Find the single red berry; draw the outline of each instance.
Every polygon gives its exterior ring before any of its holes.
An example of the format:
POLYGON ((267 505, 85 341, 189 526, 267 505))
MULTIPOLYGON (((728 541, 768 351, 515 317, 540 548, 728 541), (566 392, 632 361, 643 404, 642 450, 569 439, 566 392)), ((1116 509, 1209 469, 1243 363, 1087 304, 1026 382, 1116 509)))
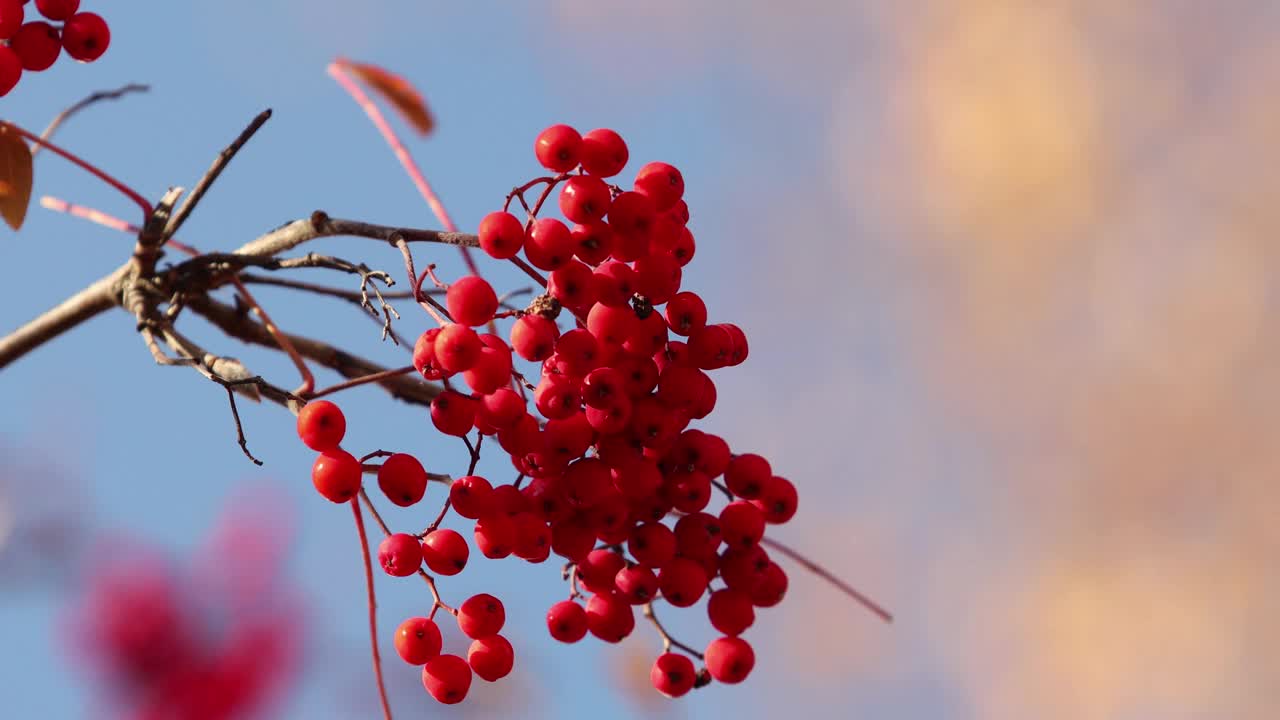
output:
POLYGON ((751 593, 752 603, 758 607, 773 607, 780 603, 785 596, 789 583, 788 577, 783 569, 775 563, 770 562, 762 574, 751 593))
POLYGON ((334 403, 324 400, 317 400, 308 403, 300 410, 297 419, 297 432, 300 438, 308 448, 320 452, 337 448, 340 444, 345 434, 346 425, 345 418, 340 408, 334 403))
POLYGON ((641 399, 655 388, 660 377, 658 369, 652 358, 628 353, 615 359, 611 364, 623 373, 626 382, 628 395, 634 399, 641 399))
POLYGON ((424 536, 422 543, 422 555, 425 562, 432 572, 445 576, 456 575, 465 568, 469 555, 469 548, 464 538, 454 530, 441 528, 431 531, 424 536))
POLYGON ((688 344, 691 358, 696 366, 704 370, 711 370, 726 367, 731 359, 733 351, 733 337, 725 327, 719 324, 706 326, 689 337, 688 344))
POLYGON ((465 699, 472 681, 472 672, 468 663, 458 655, 436 655, 425 663, 422 676, 424 687, 436 700, 444 704, 456 704, 465 699))
POLYGON ((615 594, 594 594, 588 601, 586 607, 588 629, 595 637, 610 643, 617 643, 631 634, 635 626, 634 611, 627 601, 615 594))
POLYGON ((555 342, 559 335, 559 331, 554 321, 539 315, 528 314, 521 317, 513 324, 510 336, 512 350, 522 358, 529 361, 540 362, 551 356, 555 347, 555 342))
POLYGON ((762 547, 758 544, 744 549, 726 548, 720 556, 718 562, 720 576, 728 587, 754 593, 768 574, 771 561, 762 547))
POLYGON ((599 177, 612 177, 621 172, 629 158, 628 148, 619 134, 611 129, 593 129, 582 136, 580 159, 583 168, 587 173, 599 177))
POLYGON ((759 497, 751 501, 764 513, 765 521, 771 524, 782 524, 787 522, 795 515, 798 505, 798 495, 795 487, 789 480, 775 475, 769 479, 759 497))
POLYGON ((430 413, 433 425, 442 433, 460 437, 464 436, 473 428, 477 403, 472 399, 452 390, 444 390, 432 400, 430 413))
POLYGON ((620 596, 633 605, 641 605, 651 601, 658 593, 658 580, 653 571, 647 567, 639 565, 625 567, 616 574, 614 582, 620 596))
POLYGON ((525 255, 531 265, 542 270, 551 271, 566 264, 573 259, 576 243, 567 226, 556 218, 540 218, 534 222, 527 232, 524 248, 525 255))
POLYGON ((0 40, 10 39, 19 29, 23 25, 25 14, 23 6, 25 0, 0 0, 0 40))
POLYGON ((681 230, 674 246, 667 251, 682 267, 687 266, 692 260, 696 252, 696 243, 693 235, 687 227, 681 230))
POLYGON ((543 377, 535 389, 534 394, 534 400, 537 410, 545 417, 549 419, 564 418, 579 410, 581 399, 579 388, 579 383, 561 376, 550 375, 543 377))
POLYGON ((689 336, 705 327, 707 320, 707 310, 705 304, 699 295, 689 291, 677 293, 669 300, 664 311, 669 326, 672 332, 682 336, 689 336))
POLYGON ((736 636, 741 634, 754 623, 755 616, 751 594, 730 588, 723 588, 712 593, 709 597, 707 609, 710 622, 717 631, 729 636, 736 636))
POLYGON ((57 28, 47 22, 33 21, 22 25, 10 40, 10 47, 20 58, 24 71, 43 71, 53 65, 62 49, 61 36, 57 28))
POLYGON ((514 662, 514 651, 510 642, 503 635, 496 634, 474 640, 469 649, 467 658, 470 666, 476 675, 489 682, 494 682, 506 676, 511 672, 514 662))
POLYGON ((478 476, 464 476, 453 481, 450 487, 450 500, 453 510, 462 517, 475 520, 488 513, 493 509, 492 494, 493 489, 491 485, 485 478, 478 476))
POLYGON ((589 308, 596 302, 597 294, 595 276, 591 268, 584 263, 574 260, 551 272, 548 281, 547 291, 564 306, 575 310, 589 308))
POLYGON ((669 255, 651 253, 638 258, 633 265, 636 293, 645 297, 653 305, 660 305, 668 302, 679 290, 682 280, 682 269, 669 255))
POLYGON ((727 684, 735 684, 744 680, 750 673, 754 666, 755 658, 751 645, 739 637, 722 637, 710 642, 705 651, 705 661, 707 669, 714 679, 727 684))
POLYGON ((724 471, 726 485, 731 492, 738 497, 749 500, 759 498, 774 475, 770 463, 760 455, 748 453, 734 456, 730 460, 724 471))
POLYGON ((490 212, 483 218, 478 229, 479 244, 485 252, 496 259, 508 259, 518 254, 525 242, 525 227, 513 214, 503 211, 490 212))
POLYGON ((710 501, 712 489, 711 479, 703 473, 694 470, 674 472, 667 475, 664 479, 664 486, 663 490, 668 500, 672 502, 674 508, 684 513, 694 513, 702 511, 710 501))
POLYGON ((735 548, 744 548, 756 545, 764 535, 765 525, 764 513, 755 505, 747 501, 739 500, 728 504, 720 513, 721 528, 726 545, 735 548))
POLYGON ((658 577, 660 589, 664 598, 674 607, 689 607, 696 603, 706 589, 708 578, 706 571, 699 563, 684 557, 676 557, 661 569, 658 577))
POLYGON ((668 697, 675 698, 685 695, 693 688, 696 680, 696 672, 693 662, 686 656, 668 652, 661 655, 657 658, 651 670, 650 679, 655 689, 668 697))
POLYGON ((684 190, 684 181, 679 169, 666 163, 652 162, 642 167, 637 174, 635 185, 635 190, 646 195, 652 199, 656 210, 661 211, 666 210, 674 206, 676 202, 682 198, 684 190))
POLYGON ((725 323, 721 325, 729 334, 731 339, 731 349, 728 364, 734 366, 741 364, 748 357, 749 351, 749 347, 745 333, 736 325, 729 323, 725 323))
POLYGON ((554 172, 566 172, 578 166, 582 142, 582 138, 574 128, 563 124, 557 124, 544 129, 535 140, 535 154, 539 163, 544 167, 554 172))
POLYGON ((596 540, 594 529, 581 518, 576 518, 557 523, 552 528, 552 551, 572 562, 579 562, 591 552, 596 540))
POLYGON ((378 551, 379 562, 386 573, 396 577, 405 577, 417 573, 423 561, 422 545, 415 536, 405 533, 396 533, 386 537, 380 544, 378 551))
POLYGON ((59 21, 64 21, 74 15, 78 9, 80 4, 80 0, 36 0, 36 6, 41 15, 50 20, 59 21))
POLYGON ((579 579, 589 591, 597 593, 609 593, 615 590, 614 580, 618 572, 625 567, 626 561, 621 555, 609 549, 601 548, 589 552, 583 560, 578 563, 577 570, 579 579))
POLYGON ((437 327, 425 331, 418 339, 415 344, 413 354, 413 365, 427 380, 438 381, 452 374, 440 367, 435 354, 435 343, 439 336, 441 329, 437 327))
POLYGON ((614 307, 602 304, 597 304, 591 308, 587 318, 587 329, 603 344, 620 346, 634 333, 638 320, 634 310, 628 306, 622 306, 614 307))
POLYGON ((613 251, 617 259, 629 262, 648 252, 657 211, 652 198, 640 192, 623 192, 614 198, 608 213, 608 224, 618 235, 613 251))
POLYGON ((571 222, 583 224, 602 220, 608 211, 612 200, 610 190, 604 181, 591 175, 575 175, 564 182, 559 198, 559 206, 562 214, 571 222))
POLYGON ((463 373, 463 378, 472 390, 481 395, 487 395, 496 391, 510 382, 513 367, 509 348, 496 336, 489 334, 480 335, 482 345, 479 356, 473 366, 463 373), (501 344, 501 347, 494 347, 485 339, 492 339, 501 344))
POLYGON ((522 512, 512 517, 516 530, 516 537, 513 554, 530 562, 543 562, 549 557, 551 550, 551 531, 545 519, 532 512, 522 512))
POLYGON ((498 307, 497 296, 490 284, 482 278, 474 275, 468 275, 451 284, 446 292, 446 306, 454 321, 463 325, 472 326, 483 325, 491 320, 498 307))
MULTIPOLYGON (((644 500, 656 494, 663 485, 663 476, 656 463, 642 457, 625 459, 612 465, 611 472, 614 487, 627 499, 634 502, 644 500)), ((636 556, 637 561, 655 567, 666 563, 664 562, 651 562, 636 556)))
POLYGON ((571 228, 571 236, 575 244, 575 255, 583 262, 593 266, 600 264, 611 257, 615 241, 615 234, 613 230, 606 222, 595 222, 588 224, 578 224, 571 228))
POLYGON ((627 549, 635 560, 644 565, 655 568, 664 566, 673 559, 676 551, 676 540, 673 530, 658 522, 649 522, 635 527, 630 534, 627 545, 627 549))
POLYGON ((525 411, 525 402, 517 392, 508 387, 504 387, 484 396, 477 407, 477 422, 482 421, 493 428, 495 432, 509 427, 520 418, 525 411))
POLYGON ((394 644, 399 655, 406 662, 413 665, 422 665, 439 654, 442 647, 442 638, 440 630, 433 620, 423 617, 414 617, 406 620, 400 624, 395 633, 394 644))
POLYGON ((587 614, 582 606, 570 600, 566 600, 554 604, 547 613, 547 623, 550 634, 553 638, 563 643, 576 643, 584 637, 588 630, 588 621, 587 614))
POLYGON ((440 367, 450 372, 462 372, 469 369, 478 361, 483 345, 475 331, 463 324, 452 323, 441 328, 434 344, 435 361, 440 367))
POLYGON ((410 454, 398 453, 386 458, 379 468, 377 476, 379 488, 392 503, 402 507, 412 506, 421 500, 425 493, 428 481, 427 473, 418 460, 410 454))
MULTIPOLYGON (((584 457, 570 464, 564 472, 564 483, 565 495, 570 504, 577 508, 589 508, 602 501, 613 489, 610 468, 598 458, 584 457)), ((611 581, 618 568, 614 568, 607 578, 601 576, 600 581, 611 581)))
POLYGON ((321 453, 313 464, 312 473, 313 484, 318 492, 327 499, 337 504, 351 500, 361 488, 362 470, 360 462, 349 453, 339 448, 335 448, 321 453))
POLYGON ((107 23, 98 14, 85 12, 74 15, 64 24, 61 43, 71 57, 82 62, 92 62, 104 54, 110 43, 110 32, 107 23))
POLYGON ((507 557, 513 552, 516 539, 516 530, 514 522, 506 514, 495 512, 483 516, 475 523, 474 536, 477 547, 486 558, 493 559, 499 559, 507 557))
POLYGON ((505 610, 501 601, 494 596, 486 593, 481 593, 468 598, 459 606, 457 619, 462 632, 473 639, 485 637, 500 632, 505 622, 505 610))
POLYGON ((13 50, 6 45, 0 45, 0 96, 4 96, 14 88, 20 79, 23 70, 21 60, 13 50))
POLYGON ((630 353, 647 357, 651 357, 667 344, 669 337, 669 332, 665 321, 660 313, 650 307, 645 314, 637 316, 638 320, 633 326, 633 333, 623 342, 623 348, 630 353))

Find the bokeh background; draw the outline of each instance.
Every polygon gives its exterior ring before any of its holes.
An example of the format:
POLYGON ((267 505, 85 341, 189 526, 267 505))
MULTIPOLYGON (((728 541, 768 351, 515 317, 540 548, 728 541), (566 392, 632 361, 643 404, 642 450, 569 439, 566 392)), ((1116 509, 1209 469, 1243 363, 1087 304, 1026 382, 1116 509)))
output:
MULTIPOLYGON (((559 0, 551 3, 354 3, 329 0, 198 3, 83 3, 112 22, 113 46, 100 63, 29 76, 0 106, 0 116, 34 129, 88 91, 147 81, 154 91, 84 113, 58 137, 150 196, 194 182, 219 148, 264 106, 277 112, 185 226, 183 239, 205 249, 228 249, 311 210, 395 224, 436 225, 365 118, 323 71, 338 53, 395 69, 422 89, 440 121, 436 134, 412 148, 461 225, 471 227, 534 169, 531 138, 550 122, 619 129, 637 161, 668 160, 684 169, 699 255, 685 276, 722 320, 741 324, 753 342, 750 362, 720 375, 720 407, 701 427, 726 435, 737 450, 762 452, 801 488, 801 514, 778 534, 894 608, 899 620, 888 628, 797 568, 787 601, 749 631, 761 658, 750 682, 667 702, 648 689, 647 668, 659 644, 643 625, 623 646, 559 646, 546 638, 541 615, 563 593, 553 568, 483 562, 443 587, 452 598, 490 589, 505 599, 519 659, 509 681, 475 689, 470 710, 443 711, 421 692, 416 673, 389 659, 393 703, 405 718, 466 711, 481 717, 849 717, 1114 720, 1270 717, 1280 705, 1278 410, 1280 406, 1280 202, 1279 6, 1266 0, 785 2, 559 0)), ((361 574, 349 513, 318 498, 307 481, 310 458, 279 407, 241 407, 252 447, 268 464, 257 470, 236 449, 222 391, 185 370, 155 367, 124 313, 111 313, 0 373, 0 716, 98 718, 102 694, 57 638, 103 537, 126 533, 192 564, 226 506, 248 491, 274 491, 293 540, 279 570, 306 603, 300 676, 267 717, 374 717, 361 574)), ((35 207, 24 230, 4 241, 0 331, 14 327, 118 264, 131 248, 128 237, 35 207)), ((433 437, 424 414, 362 389, 346 396, 351 445, 411 449, 442 473, 464 469, 462 448, 433 437)), ((391 364, 403 361, 352 307, 261 291, 258 296, 288 329, 325 335, 391 364)), ((49 155, 38 159, 36 192, 127 214, 128 203, 49 155)), ((379 581, 383 633, 430 602, 420 583, 379 581)), ((395 251, 338 240, 318 247, 395 269, 395 251)), ((257 371, 292 381, 288 364, 212 339, 257 371)), ((697 609, 672 619, 696 644, 707 640, 697 609)), ((419 524, 435 507, 391 515, 401 528, 419 524)), ((406 312, 405 334, 420 332, 427 319, 406 312)), ((458 271, 452 251, 436 255, 445 273, 458 271)))

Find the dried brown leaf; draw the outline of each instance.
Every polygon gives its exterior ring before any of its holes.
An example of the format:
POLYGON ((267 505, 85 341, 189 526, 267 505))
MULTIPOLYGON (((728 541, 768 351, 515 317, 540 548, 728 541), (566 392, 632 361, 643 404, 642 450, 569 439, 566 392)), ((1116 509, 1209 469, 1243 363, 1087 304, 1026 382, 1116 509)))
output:
POLYGON ((343 65, 393 106, 418 133, 425 136, 435 127, 435 121, 422 96, 404 77, 374 65, 342 60, 343 65))
POLYGON ((33 185, 33 174, 31 150, 25 141, 7 125, 0 123, 0 213, 8 225, 16 231, 22 226, 31 197, 33 185))

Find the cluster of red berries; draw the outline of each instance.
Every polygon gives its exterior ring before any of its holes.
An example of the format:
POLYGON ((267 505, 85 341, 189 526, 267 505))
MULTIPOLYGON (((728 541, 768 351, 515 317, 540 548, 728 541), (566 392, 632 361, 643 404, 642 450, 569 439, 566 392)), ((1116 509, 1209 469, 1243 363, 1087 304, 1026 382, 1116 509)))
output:
MULTIPOLYGON (((688 426, 713 412, 717 389, 708 372, 744 362, 749 351, 745 334, 734 324, 709 322, 707 308, 698 294, 682 290, 683 269, 695 254, 681 172, 669 164, 653 162, 641 167, 630 191, 607 182, 627 165, 628 147, 616 132, 601 128, 582 135, 566 125, 544 129, 534 144, 538 161, 553 173, 512 191, 529 213, 524 223, 506 209, 488 214, 478 227, 479 246, 492 257, 515 261, 536 277, 546 270, 546 292, 522 311, 500 312, 497 294, 484 278, 468 275, 447 286, 445 307, 451 321, 424 332, 414 347, 414 366, 425 378, 445 385, 430 407, 431 422, 442 434, 495 436, 520 475, 513 483, 496 485, 472 473, 452 481, 446 508, 474 523, 474 545, 488 559, 514 556, 538 564, 554 553, 568 560, 569 597, 548 609, 547 625, 552 638, 571 644, 590 634, 616 644, 635 630, 637 606, 651 619, 657 599, 684 609, 707 595, 708 622, 720 635, 699 652, 673 639, 654 621, 665 644, 650 673, 654 688, 674 698, 711 681, 741 683, 756 663, 752 646, 740 637, 754 622, 756 608, 778 605, 787 590, 787 577, 762 546, 766 525, 788 522, 797 510, 797 490, 757 454, 734 454, 723 438, 688 426), (564 220, 537 215, 556 187, 564 220), (474 329, 514 316, 507 338, 474 329), (515 357, 541 367, 535 386, 515 366, 515 357), (541 183, 545 190, 531 208, 522 194, 541 183), (717 513, 707 511, 717 490, 729 500, 717 513), (556 321, 566 309, 574 327, 563 332, 556 321)), ((396 646, 404 660, 424 666, 423 681, 431 695, 447 703, 463 699, 472 671, 489 681, 510 672, 513 652, 501 635, 502 604, 489 594, 469 599, 456 613, 464 633, 475 640, 466 660, 440 653, 440 633, 430 618, 410 618, 397 631, 396 646)), ((362 462, 338 448, 346 424, 338 407, 323 400, 306 405, 298 417, 299 435, 320 454, 312 474, 317 491, 334 502, 348 502, 360 491, 362 462)), ((391 534, 379 550, 385 571, 401 577, 426 571, 450 576, 464 569, 470 550, 461 534, 434 526, 421 535, 391 534)), ((429 482, 425 469, 410 454, 396 454, 378 468, 378 485, 391 502, 406 507, 422 500, 429 482)))
MULTIPOLYGON (((200 564, 200 578, 178 578, 150 553, 114 552, 96 558, 82 602, 67 625, 69 650, 108 684, 113 700, 124 706, 118 716, 147 720, 174 718, 210 720, 255 716, 288 681, 299 655, 295 639, 302 636, 298 610, 279 585, 279 556, 269 549, 280 546, 270 528, 252 526, 237 515, 200 564), (202 588, 198 599, 185 593, 192 584, 202 588)), ((116 714, 100 711, 99 716, 116 714)))
POLYGON ((46 70, 53 65, 63 50, 74 59, 83 62, 91 62, 99 58, 110 45, 110 33, 108 25, 99 15, 89 12, 79 12, 80 0, 35 0, 36 10, 46 19, 26 21, 25 6, 30 0, 0 0, 0 96, 4 96, 18 84, 24 70, 35 72, 46 70))

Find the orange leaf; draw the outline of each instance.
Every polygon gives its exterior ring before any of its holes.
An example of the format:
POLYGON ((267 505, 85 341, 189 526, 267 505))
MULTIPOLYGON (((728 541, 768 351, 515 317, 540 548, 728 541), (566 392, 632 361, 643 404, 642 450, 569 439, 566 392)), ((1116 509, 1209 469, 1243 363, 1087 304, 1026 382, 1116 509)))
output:
POLYGON ((8 225, 16 231, 23 223, 32 193, 33 183, 32 156, 29 146, 17 133, 11 131, 6 124, 0 123, 0 213, 8 225))
POLYGON ((353 62, 348 60, 341 60, 343 64, 365 83, 380 94, 394 107, 398 110, 410 125, 422 135, 428 134, 435 127, 435 121, 420 93, 406 80, 401 76, 374 65, 353 62))

